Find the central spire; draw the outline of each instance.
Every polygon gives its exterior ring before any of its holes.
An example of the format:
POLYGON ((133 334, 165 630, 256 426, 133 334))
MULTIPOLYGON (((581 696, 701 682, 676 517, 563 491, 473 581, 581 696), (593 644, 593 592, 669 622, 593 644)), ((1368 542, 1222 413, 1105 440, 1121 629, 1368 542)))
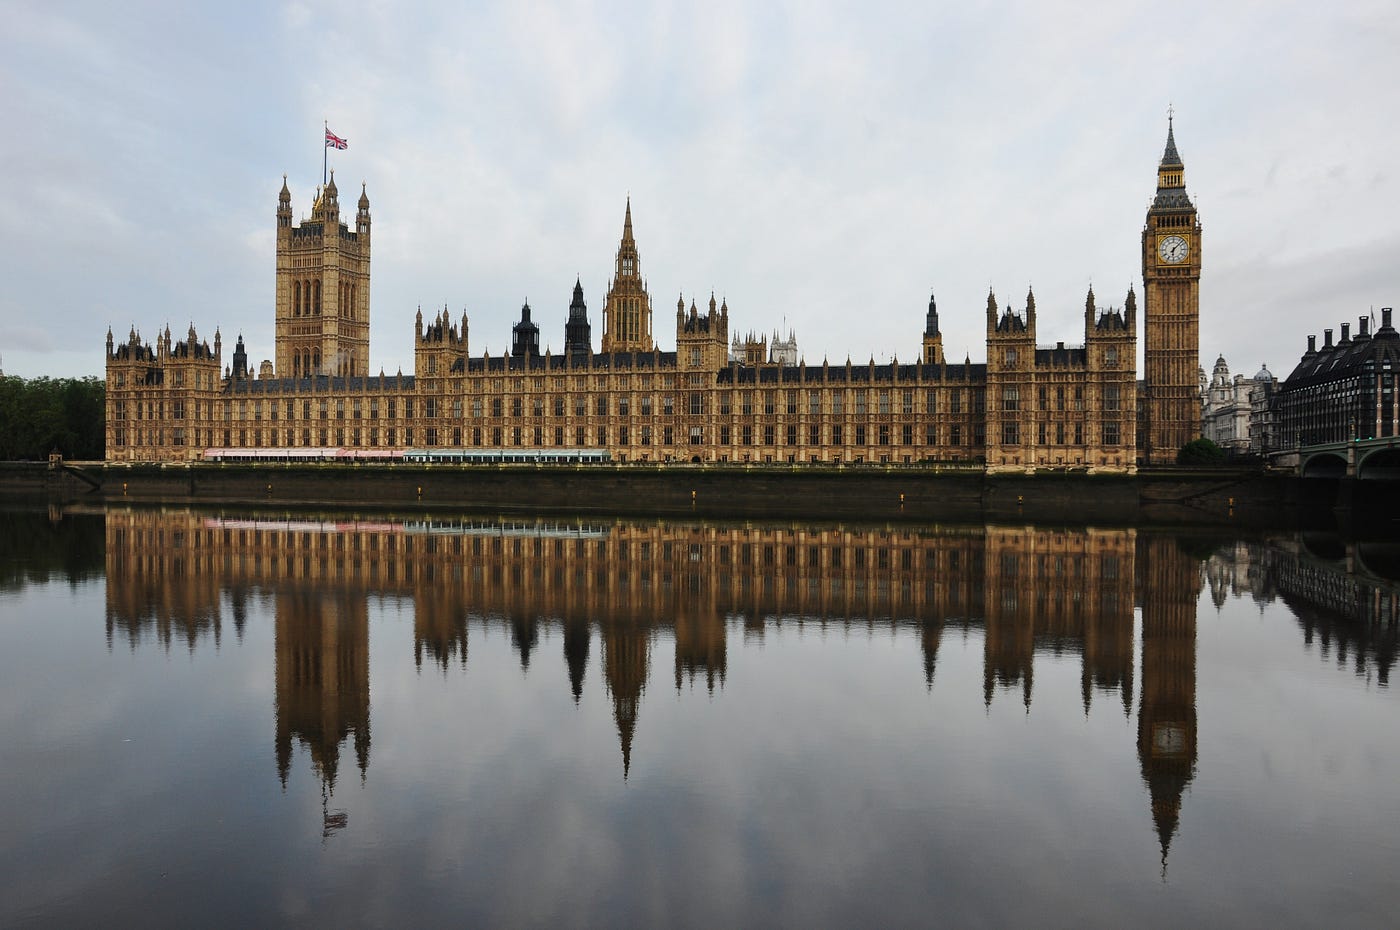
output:
POLYGON ((632 352, 653 350, 650 300, 640 273, 639 254, 634 239, 629 194, 626 205, 623 234, 616 256, 614 280, 609 290, 604 310, 604 329, 602 347, 604 353, 623 351, 632 352))

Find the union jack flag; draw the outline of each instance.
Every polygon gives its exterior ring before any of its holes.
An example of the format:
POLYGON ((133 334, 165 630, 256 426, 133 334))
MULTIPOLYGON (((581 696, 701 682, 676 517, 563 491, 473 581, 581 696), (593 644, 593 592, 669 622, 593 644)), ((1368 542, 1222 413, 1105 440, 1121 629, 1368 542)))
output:
POLYGON ((325 134, 325 148, 334 148, 338 150, 346 150, 348 147, 348 140, 337 136, 327 128, 325 134))

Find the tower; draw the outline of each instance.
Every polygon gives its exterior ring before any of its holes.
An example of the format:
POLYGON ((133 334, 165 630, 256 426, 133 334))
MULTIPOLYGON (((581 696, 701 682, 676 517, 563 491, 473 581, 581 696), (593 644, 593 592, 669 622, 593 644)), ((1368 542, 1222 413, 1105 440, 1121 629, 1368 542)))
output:
POLYGON ((926 318, 926 326, 923 336, 923 363, 928 364, 944 364, 944 357, 942 341, 934 295, 931 293, 926 318))
POLYGON ((726 362, 726 343, 728 331, 728 317, 727 300, 717 308, 713 292, 710 298, 707 314, 699 312, 693 299, 687 313, 683 297, 678 297, 676 316, 676 338, 678 366, 686 369, 714 371, 724 366, 726 362))
POLYGON ((616 255, 615 277, 609 288, 604 313, 604 333, 602 339, 602 352, 649 352, 653 350, 651 306, 649 296, 640 273, 639 258, 633 234, 629 197, 627 202, 622 239, 616 255))
POLYGON ((586 363, 591 350, 591 325, 588 320, 587 309, 580 279, 576 280, 565 329, 564 353, 570 365, 581 365, 586 363))
POLYGON ((539 355, 539 327, 531 319, 531 311, 527 300, 522 306, 521 315, 521 320, 512 326, 512 356, 519 358, 539 355))
POLYGON ((1144 290, 1145 423, 1139 453, 1145 464, 1172 464, 1180 447, 1200 435, 1197 371, 1199 363, 1199 287, 1201 252, 1201 229, 1195 209, 1184 187, 1184 167, 1175 143, 1171 116, 1165 150, 1158 169, 1157 192, 1147 215, 1142 237, 1142 267, 1144 290))
POLYGON ((340 218, 337 187, 333 175, 313 206, 312 217, 293 227, 291 197, 285 177, 277 208, 276 335, 275 367, 278 377, 306 378, 314 375, 363 376, 369 373, 370 210, 366 191, 362 188, 353 231, 340 218))

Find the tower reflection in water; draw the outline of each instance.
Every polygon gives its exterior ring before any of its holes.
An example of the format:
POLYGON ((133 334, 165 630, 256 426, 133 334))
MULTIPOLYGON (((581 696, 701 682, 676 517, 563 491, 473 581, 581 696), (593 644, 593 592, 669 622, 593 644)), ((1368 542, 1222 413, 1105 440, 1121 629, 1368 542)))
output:
POLYGON ((1079 655, 1085 714, 1098 694, 1132 710, 1135 672, 1141 676, 1137 750, 1165 858, 1196 759, 1195 678, 1195 604, 1201 588, 1201 561, 1171 539, 1140 535, 1133 529, 1074 530, 1013 527, 917 528, 473 520, 323 520, 318 518, 226 517, 191 512, 111 511, 107 518, 107 637, 195 646, 224 636, 225 603, 241 639, 249 598, 269 599, 275 612, 276 759, 279 777, 286 782, 295 742, 304 747, 323 785, 333 790, 343 752, 352 746, 362 779, 370 763, 369 597, 394 595, 413 601, 414 662, 453 674, 468 671, 471 627, 504 627, 525 671, 537 665, 541 629, 561 633, 565 673, 574 701, 582 700, 596 634, 605 691, 611 699, 624 776, 629 774, 656 645, 671 640, 674 687, 724 688, 731 631, 746 638, 789 626, 891 628, 920 636, 926 685, 933 688, 940 644, 948 630, 983 634, 983 700, 989 707, 999 692, 1016 692, 1030 714, 1036 654, 1079 655), (1142 605, 1141 663, 1133 656, 1135 603, 1142 605))

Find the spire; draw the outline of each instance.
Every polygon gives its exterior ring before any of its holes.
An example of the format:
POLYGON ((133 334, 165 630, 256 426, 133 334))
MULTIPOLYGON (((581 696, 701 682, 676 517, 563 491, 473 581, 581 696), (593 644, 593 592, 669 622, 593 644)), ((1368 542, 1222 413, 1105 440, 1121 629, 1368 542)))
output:
POLYGON ((1035 301, 1033 293, 1033 289, 1028 286, 1028 291, 1026 300, 1027 320, 1027 324, 1033 324, 1035 319, 1035 301))
POLYGON ((1173 112, 1169 107, 1169 126, 1167 139, 1163 157, 1161 161, 1161 167, 1184 167, 1178 152, 1174 138, 1173 112))
POLYGON ((358 202, 358 208, 361 210, 367 210, 370 206, 368 197, 367 196, 367 186, 365 182, 362 182, 362 192, 358 202))
POLYGON ((623 244, 634 243, 632 224, 632 219, 630 209, 630 193, 627 197, 624 223, 623 238, 623 244))
POLYGON ((987 312, 987 322, 994 325, 996 321, 998 308, 996 299, 993 290, 989 287, 986 312, 987 312))
POLYGON ((283 184, 279 193, 279 203, 290 204, 291 196, 287 181, 287 175, 283 174, 283 184))
POLYGON ((925 335, 931 337, 940 335, 939 325, 935 297, 931 292, 926 318, 926 324, 925 335))

